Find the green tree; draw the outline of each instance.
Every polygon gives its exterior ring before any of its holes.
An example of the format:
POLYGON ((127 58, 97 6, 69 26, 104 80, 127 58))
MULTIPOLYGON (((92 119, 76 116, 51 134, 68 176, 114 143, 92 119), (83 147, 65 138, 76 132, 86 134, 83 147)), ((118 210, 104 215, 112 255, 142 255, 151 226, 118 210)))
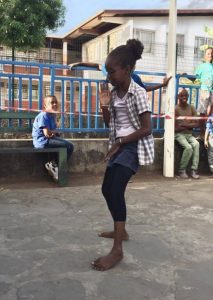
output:
MULTIPOLYGON (((12 50, 12 61, 15 57, 15 49, 20 49, 26 51, 26 50, 39 48, 44 45, 45 38, 48 30, 53 31, 64 24, 65 8, 63 4, 63 0, 0 0, 0 40, 1 44, 11 48, 12 50)), ((14 74, 14 66, 12 71, 14 74)), ((13 103, 14 101, 14 94, 13 96, 13 103)))
MULTIPOLYGON (((204 31, 208 34, 210 38, 213 38, 213 29, 208 27, 209 26, 205 26, 204 29, 204 31)), ((206 49, 211 45, 205 44, 207 45, 202 45, 200 48, 200 50, 204 51, 206 49)))
POLYGON ((64 18, 65 8, 62 0, 0 0, 0 39, 1 43, 9 47, 17 49, 22 49, 37 48, 41 47, 44 43, 45 37, 48 30, 54 30, 61 26, 63 26, 64 22, 64 18))

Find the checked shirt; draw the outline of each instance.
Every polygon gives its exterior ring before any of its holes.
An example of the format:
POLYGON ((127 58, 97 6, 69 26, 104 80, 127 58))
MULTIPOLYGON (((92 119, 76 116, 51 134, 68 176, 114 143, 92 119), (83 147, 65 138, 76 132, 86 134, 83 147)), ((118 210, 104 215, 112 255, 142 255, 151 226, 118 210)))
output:
MULTIPOLYGON (((133 127, 137 130, 141 128, 141 124, 140 122, 139 115, 147 111, 151 112, 146 91, 137 84, 132 80, 131 80, 126 100, 128 114, 133 127)), ((137 148, 139 164, 142 165, 148 165, 153 163, 154 159, 154 140, 152 134, 143 138, 138 140, 138 144, 137 148)), ((116 96, 116 91, 112 89, 112 99, 110 103, 110 120, 109 127, 110 131, 109 138, 109 146, 110 148, 115 141, 116 137, 115 118, 116 118, 115 113, 113 106, 116 96)))

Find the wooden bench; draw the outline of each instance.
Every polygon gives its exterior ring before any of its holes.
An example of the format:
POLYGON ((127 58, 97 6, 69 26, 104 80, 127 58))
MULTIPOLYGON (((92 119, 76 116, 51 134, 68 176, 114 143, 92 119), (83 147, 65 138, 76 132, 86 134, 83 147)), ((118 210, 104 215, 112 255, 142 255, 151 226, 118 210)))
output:
MULTIPOLYGON (((17 111, 19 112, 12 111, 8 111, 0 110, 0 134, 16 133, 20 134, 27 133, 32 133, 32 127, 33 121, 37 114, 37 113, 33 112, 17 111)), ((67 182, 67 152, 66 148, 49 148, 35 149, 32 144, 32 147, 0 147, 0 154, 15 154, 44 153, 58 153, 58 179, 57 183, 61 186, 65 186, 67 182)))

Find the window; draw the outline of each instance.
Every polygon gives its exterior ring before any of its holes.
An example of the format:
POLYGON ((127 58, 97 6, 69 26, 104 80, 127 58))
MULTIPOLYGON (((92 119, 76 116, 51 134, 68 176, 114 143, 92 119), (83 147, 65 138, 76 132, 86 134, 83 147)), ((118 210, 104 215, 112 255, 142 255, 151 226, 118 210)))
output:
POLYGON ((177 34, 176 38, 177 52, 177 56, 182 57, 184 57, 184 35, 180 34, 177 34))
POLYGON ((55 86, 55 91, 57 92, 61 92, 61 86, 55 86))
POLYGON ((37 100, 39 96, 38 93, 38 86, 36 85, 32 85, 32 98, 33 100, 37 100))
POLYGON ((195 58, 199 58, 199 59, 203 57, 203 51, 199 48, 204 45, 212 46, 213 48, 213 39, 211 38, 199 37, 195 37, 195 43, 194 52, 194 56, 195 58))
POLYGON ((138 29, 134 29, 134 37, 142 42, 144 46, 144 50, 143 53, 153 53, 154 51, 154 50, 155 32, 153 31, 138 29))
POLYGON ((87 60, 92 62, 97 60, 96 55, 96 43, 92 42, 94 43, 90 43, 88 46, 87 44, 86 51, 87 60))
MULTIPOLYGON (((177 34, 176 37, 177 52, 177 56, 180 57, 184 57, 184 35, 180 34, 177 34)), ((166 41, 167 41, 166 44, 167 45, 166 48, 166 56, 168 53, 168 34, 167 32, 166 41)))
POLYGON ((108 54, 114 49, 118 46, 120 45, 121 37, 121 32, 119 31, 115 31, 117 32, 114 32, 107 36, 107 43, 108 43, 107 47, 108 45, 107 49, 108 53, 107 51, 108 54))
POLYGON ((22 98, 24 99, 28 99, 28 85, 24 84, 22 86, 22 98))

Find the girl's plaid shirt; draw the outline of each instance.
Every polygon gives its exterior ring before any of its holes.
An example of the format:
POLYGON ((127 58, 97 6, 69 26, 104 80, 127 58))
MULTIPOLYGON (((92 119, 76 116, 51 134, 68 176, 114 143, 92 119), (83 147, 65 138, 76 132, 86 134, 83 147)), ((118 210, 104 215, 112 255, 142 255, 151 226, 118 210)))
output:
MULTIPOLYGON (((147 111, 151 112, 146 91, 133 81, 133 80, 132 79, 128 90, 128 94, 126 100, 127 108, 129 115, 130 120, 132 124, 136 130, 141 128, 140 120, 139 115, 147 111)), ((154 159, 154 141, 152 134, 143 138, 138 140, 138 148, 137 148, 139 164, 142 165, 148 165, 153 163, 154 159)), ((109 127, 110 131, 109 138, 109 147, 111 147, 114 142, 116 137, 115 132, 116 134, 115 125, 115 112, 113 108, 113 104, 116 97, 116 93, 115 90, 112 90, 112 100, 110 103, 110 120, 109 127)))

